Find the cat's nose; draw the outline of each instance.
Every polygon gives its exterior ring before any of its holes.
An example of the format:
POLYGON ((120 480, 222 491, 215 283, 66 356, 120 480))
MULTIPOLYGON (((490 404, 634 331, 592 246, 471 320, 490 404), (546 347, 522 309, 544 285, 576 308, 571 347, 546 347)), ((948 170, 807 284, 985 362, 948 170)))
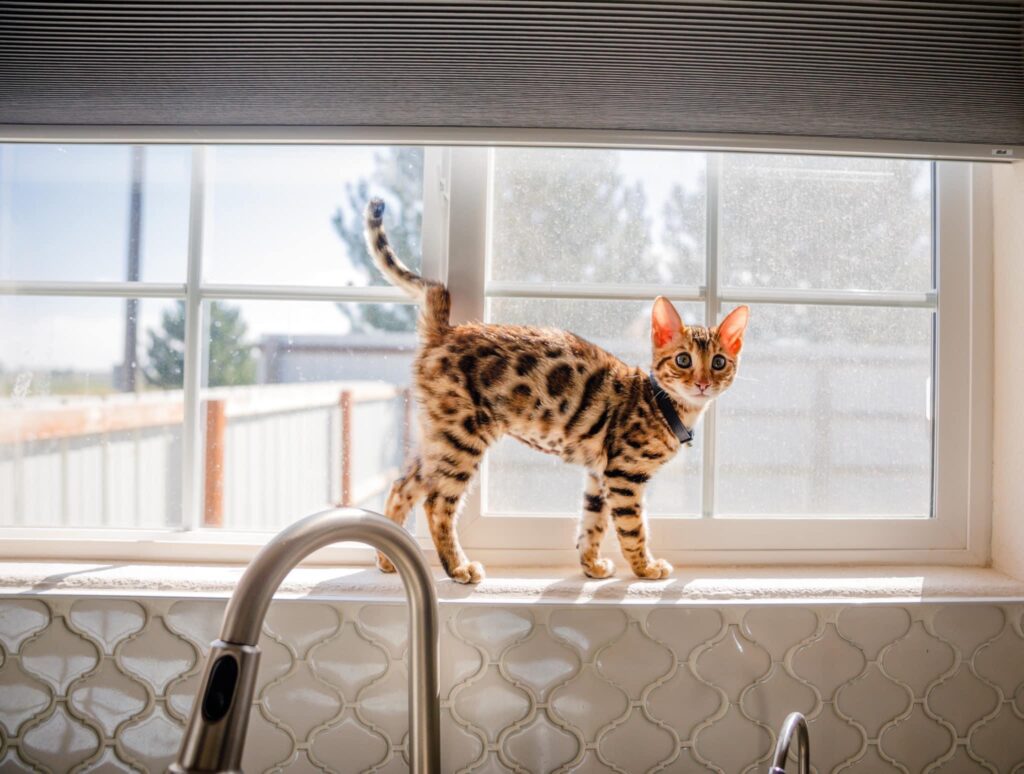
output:
POLYGON ((702 381, 695 383, 701 393, 705 392, 708 387, 711 386, 709 382, 702 381))

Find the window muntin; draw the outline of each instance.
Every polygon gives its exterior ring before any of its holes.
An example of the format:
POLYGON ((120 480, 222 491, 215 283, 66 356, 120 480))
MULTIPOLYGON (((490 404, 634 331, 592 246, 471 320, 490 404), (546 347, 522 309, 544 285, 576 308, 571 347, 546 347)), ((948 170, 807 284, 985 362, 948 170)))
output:
MULTIPOLYGON (((525 271, 512 288, 498 280, 488 284, 487 321, 562 326, 607 346, 611 336, 631 344, 606 347, 629 363, 649 368, 649 301, 624 309, 625 302, 581 300, 589 291, 578 286, 574 243, 583 241, 582 264, 595 274, 593 253, 584 242, 591 231, 604 234, 617 216, 615 203, 631 201, 629 240, 620 240, 621 259, 602 257, 617 280, 604 282, 604 295, 629 297, 635 285, 692 293, 693 302, 679 305, 687 321, 717 320, 737 303, 751 304, 754 311, 739 379, 711 411, 697 435, 711 434, 713 443, 684 451, 653 479, 647 505, 653 516, 828 518, 927 517, 932 515, 934 318, 938 306, 933 267, 933 164, 923 161, 646 151, 640 164, 628 152, 562 150, 530 161, 530 151, 495 150, 491 221, 540 225, 519 239, 506 239, 496 226, 488 249, 490 277, 510 277, 525 271), (647 190, 672 190, 679 169, 689 171, 685 198, 693 204, 686 219, 670 220, 665 204, 648 206, 647 190), (555 242, 564 231, 580 237, 561 240, 555 268, 524 271, 522 244, 555 242), (558 228, 548 227, 548 210, 562 199, 557 183, 570 185, 570 217, 558 228), (513 197, 500 189, 508 178, 529 183, 513 197), (686 245, 684 252, 651 248, 655 233, 661 245, 686 245), (546 184, 541 158, 558 171, 546 184), (819 296, 813 305, 802 303, 807 293, 819 296), (602 308, 587 319, 578 310, 602 308), (575 168, 587 184, 573 184, 575 168), (643 253, 629 253, 631 245, 645 245, 643 253)), ((485 461, 486 492, 481 504, 484 516, 512 511, 550 513, 568 510, 569 494, 557 494, 558 507, 530 506, 521 485, 534 473, 568 490, 571 480, 531 450, 513 450, 506 443, 485 461)))
MULTIPOLYGON (((529 302, 533 293, 551 300, 628 298, 647 301, 654 292, 669 292, 674 298, 703 305, 709 318, 739 302, 863 308, 886 308, 937 311, 939 295, 927 284, 915 290, 861 290, 846 288, 729 287, 720 261, 707 263, 711 271, 696 285, 680 284, 675 276, 657 280, 653 287, 646 276, 629 277, 629 282, 596 284, 571 276, 564 280, 533 282, 486 279, 484 270, 471 267, 484 253, 493 252, 494 244, 475 243, 471 231, 486 232, 482 224, 493 222, 494 196, 459 197, 461 191, 484 192, 488 187, 481 182, 466 186, 466 179, 488 180, 495 167, 477 163, 488 155, 472 148, 424 150, 422 238, 424 270, 429 276, 444 278, 447 259, 447 277, 461 288, 455 313, 483 318, 486 303, 515 297, 529 302)), ((892 514, 872 514, 873 527, 865 528, 864 513, 853 519, 818 520, 811 531, 798 527, 803 519, 680 518, 694 515, 690 506, 685 514, 659 511, 654 486, 648 503, 664 545, 710 552, 740 548, 834 548, 841 551, 863 549, 964 548, 967 513, 959 495, 965 482, 967 459, 963 454, 947 454, 949 448, 963 449, 962 439, 951 445, 948 434, 964 439, 967 428, 952 412, 955 403, 962 407, 968 387, 955 382, 957 370, 943 365, 941 384, 936 383, 946 402, 936 401, 940 416, 936 423, 936 458, 943 460, 936 475, 938 493, 934 519, 891 519, 892 514), (789 522, 799 531, 775 526, 789 522)), ((310 287, 296 277, 295 284, 269 285, 228 277, 223 281, 200 280, 205 262, 203 232, 210 227, 212 209, 202 206, 206 189, 202 156, 217 149, 187 148, 193 168, 201 174, 190 178, 189 203, 206 217, 198 219, 200 239, 184 240, 187 250, 182 260, 199 270, 188 273, 188 288, 171 288, 146 279, 134 284, 145 303, 154 297, 199 298, 203 303, 215 299, 235 304, 254 299, 340 303, 369 303, 402 298, 393 288, 363 285, 310 287)), ((514 514, 495 515, 480 508, 480 487, 472 494, 462 519, 466 546, 512 549, 525 546, 564 549, 565 545, 549 545, 556 535, 571 534, 575 510, 547 521, 553 529, 538 532, 535 524, 514 514)), ((944 256, 954 256, 943 267, 969 264, 970 246, 957 236, 971 217, 970 178, 957 172, 963 165, 941 164, 934 177, 953 181, 942 189, 940 226, 944 256)), ((0 280, 0 295, 59 293, 66 298, 94 294, 122 298, 132 293, 125 282, 107 281, 105 288, 71 279, 55 289, 35 278, 0 280)), ((679 154, 705 159, 708 196, 704 238, 709 254, 719 254, 721 199, 721 154, 679 154)), ((955 330, 966 330, 968 287, 959 272, 955 282, 944 281, 943 306, 943 346, 970 352, 970 341, 954 342, 947 329, 955 320, 955 330)), ((700 507, 704 515, 732 515, 715 510, 718 486, 708 486, 718 468, 717 439, 708 453, 701 448, 702 488, 700 507)), ((189 506, 187 485, 182 522, 187 529, 201 526, 203 519, 202 466, 198 464, 200 496, 195 507, 189 506)), ((196 410, 192 423, 199 429, 197 459, 201 457, 204 414, 196 410)), ((716 418, 709 415, 700 443, 718 436, 711 432, 716 418)), ((573 477, 569 484, 579 491, 580 471, 563 466, 573 477)), ((0 191, 5 191, 1 164, 11 146, 0 147, 0 191)), ((184 437, 188 441, 189 410, 186 405, 184 437)), ((187 221, 195 236, 196 218, 187 221)), ((186 464, 182 473, 183 485, 189 476, 186 464)), ((196 399, 204 394, 197 383, 196 399)), ((941 362, 951 363, 947 352, 941 362)), ((579 499, 575 493, 566 501, 579 499)), ((338 259, 346 258, 343 248, 338 259)))

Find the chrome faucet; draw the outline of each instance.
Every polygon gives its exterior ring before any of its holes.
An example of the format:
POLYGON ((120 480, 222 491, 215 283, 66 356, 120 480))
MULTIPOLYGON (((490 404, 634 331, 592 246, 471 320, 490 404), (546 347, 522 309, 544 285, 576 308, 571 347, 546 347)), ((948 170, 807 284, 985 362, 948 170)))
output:
POLYGON ((410 612, 409 655, 409 760, 412 774, 440 774, 439 642, 438 610, 434 581, 419 547, 408 532, 382 516, 361 509, 337 508, 311 515, 287 527, 264 546, 245 571, 227 607, 219 639, 213 642, 176 764, 168 770, 177 774, 240 774, 242 756, 257 676, 260 651, 257 644, 271 598, 290 570, 313 551, 341 540, 365 542, 384 553, 394 564, 404 584, 410 612))
POLYGON ((793 712, 788 715, 785 720, 777 742, 769 774, 786 774, 786 764, 794 734, 797 734, 797 748, 798 770, 799 774, 810 774, 810 749, 808 728, 804 716, 798 712, 793 712))

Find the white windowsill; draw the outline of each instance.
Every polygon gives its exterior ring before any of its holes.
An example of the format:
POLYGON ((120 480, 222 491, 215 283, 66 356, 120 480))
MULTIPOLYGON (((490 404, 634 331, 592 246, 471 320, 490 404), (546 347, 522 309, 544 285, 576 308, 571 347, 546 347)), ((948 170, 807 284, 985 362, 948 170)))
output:
MULTIPOLYGON (((1024 601, 1024 583, 991 569, 935 566, 778 567, 703 567, 677 570, 674 576, 664 581, 639 581, 620 568, 618 578, 597 581, 584 578, 575 568, 501 568, 476 587, 459 586, 436 571, 438 593, 441 602, 498 603, 542 603, 653 604, 757 602, 886 602, 901 603, 954 601, 1024 601)), ((221 598, 228 597, 244 567, 237 566, 200 566, 157 564, 85 564, 0 561, 0 594, 193 596, 221 598)), ((400 600, 404 595, 399 578, 366 568, 349 569, 306 567, 291 572, 278 594, 287 598, 400 600)))

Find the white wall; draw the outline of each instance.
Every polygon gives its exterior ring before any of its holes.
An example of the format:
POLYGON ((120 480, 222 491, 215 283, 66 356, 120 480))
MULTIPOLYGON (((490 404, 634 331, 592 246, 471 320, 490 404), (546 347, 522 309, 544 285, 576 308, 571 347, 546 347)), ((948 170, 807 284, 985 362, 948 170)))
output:
POLYGON ((994 170, 995 255, 994 260, 995 348, 994 409, 994 455, 992 557, 995 568, 1015 577, 1024 579, 1024 401, 1021 396, 1024 391, 1024 162, 1000 166, 994 170))

